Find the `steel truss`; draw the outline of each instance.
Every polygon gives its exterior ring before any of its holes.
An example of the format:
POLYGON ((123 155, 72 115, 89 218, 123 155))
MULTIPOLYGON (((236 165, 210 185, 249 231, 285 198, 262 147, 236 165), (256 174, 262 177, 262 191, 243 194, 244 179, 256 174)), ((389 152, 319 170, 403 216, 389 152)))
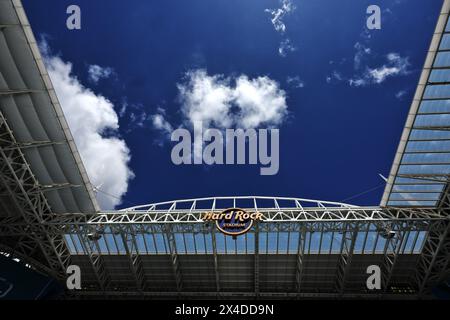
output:
MULTIPOLYGON (((61 278, 65 276, 67 266, 70 265, 70 253, 63 238, 60 234, 50 233, 45 227, 42 222, 53 217, 51 209, 44 194, 43 188, 39 184, 32 172, 30 167, 12 132, 7 123, 2 113, 0 111, 0 184, 1 192, 5 192, 10 196, 20 215, 23 223, 27 225, 26 232, 19 241, 20 245, 16 247, 20 254, 27 256, 32 256, 35 252, 37 248, 24 247, 25 237, 37 244, 45 258, 49 268, 53 270, 61 278)), ((9 234, 3 234, 5 237, 9 234)))
POLYGON ((346 228, 342 230, 343 234, 342 239, 340 253, 337 270, 336 277, 336 291, 340 294, 344 293, 346 281, 349 271, 354 250, 356 239, 358 232, 358 227, 359 227, 357 223, 346 224, 346 228))
POLYGON ((430 227, 426 241, 425 241, 417 268, 416 278, 418 286, 419 294, 427 294, 434 284, 435 285, 441 281, 445 280, 444 278, 449 275, 450 245, 450 224, 448 220, 446 221, 438 221, 433 223, 430 227))
MULTIPOLYGON (((188 232, 195 233, 209 233, 213 224, 210 222, 205 222, 198 220, 192 222, 178 223, 171 221, 166 222, 149 220, 144 220, 139 217, 127 217, 127 221, 123 221, 123 214, 120 214, 121 223, 113 214, 108 214, 99 223, 97 217, 82 216, 78 215, 66 215, 63 217, 57 217, 51 221, 39 223, 46 231, 56 234, 62 235, 66 234, 89 233, 96 231, 104 232, 105 228, 114 233, 126 232, 127 233, 162 233, 166 234, 175 233, 184 233, 188 232), (167 225, 170 225, 170 233, 168 231, 167 225)), ((307 219, 303 220, 281 219, 275 221, 271 220, 264 220, 257 223, 260 232, 300 232, 303 227, 306 231, 317 232, 339 232, 344 231, 348 224, 359 223, 364 225, 375 224, 386 224, 395 228, 410 228, 414 230, 424 231, 429 224, 434 221, 440 222, 449 220, 449 216, 441 216, 436 213, 430 218, 421 215, 412 217, 395 219, 365 219, 361 217, 358 219, 340 220, 336 219, 316 219, 318 220, 307 219)), ((0 218, 0 229, 4 236, 10 236, 25 235, 29 234, 30 224, 16 218, 0 218)), ((361 231, 368 231, 364 227, 361 231)), ((432 216, 427 214, 428 217, 432 216)))

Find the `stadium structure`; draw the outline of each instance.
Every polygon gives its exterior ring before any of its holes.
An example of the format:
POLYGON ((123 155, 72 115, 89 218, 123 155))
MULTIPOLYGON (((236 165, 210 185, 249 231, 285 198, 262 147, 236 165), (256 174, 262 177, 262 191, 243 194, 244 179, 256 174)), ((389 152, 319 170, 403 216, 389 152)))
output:
POLYGON ((450 140, 450 26, 448 22, 450 0, 445 0, 436 27, 381 203, 375 207, 363 207, 342 203, 295 198, 249 196, 215 197, 174 201, 138 206, 116 211, 101 211, 63 114, 20 0, 0 0, 0 252, 38 272, 51 276, 65 285, 69 265, 79 265, 82 271, 82 289, 66 290, 65 298, 144 298, 155 299, 178 298, 235 298, 258 299, 269 298, 292 299, 313 297, 322 298, 430 298, 433 287, 448 280, 450 273, 450 226, 449 203, 450 140), (204 212, 221 212, 228 208, 242 208, 246 211, 260 213, 262 218, 251 225, 247 233, 232 237, 221 232, 214 222, 203 219, 204 212), (381 290, 369 290, 366 285, 367 269, 371 264, 381 267, 381 290))

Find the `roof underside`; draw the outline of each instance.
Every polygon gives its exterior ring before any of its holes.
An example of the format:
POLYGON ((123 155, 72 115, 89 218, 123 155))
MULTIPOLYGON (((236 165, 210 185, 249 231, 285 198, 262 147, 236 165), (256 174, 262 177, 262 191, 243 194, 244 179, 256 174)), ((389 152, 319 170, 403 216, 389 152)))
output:
MULTIPOLYGON (((204 292, 214 296, 218 285, 221 292, 255 293, 255 282, 260 292, 273 293, 299 293, 297 277, 298 260, 296 254, 259 254, 257 264, 255 255, 235 254, 217 254, 217 271, 220 276, 216 284, 214 256, 210 254, 187 254, 178 256, 178 261, 181 272, 182 292, 204 292), (254 272, 257 265, 258 271, 254 272), (257 274, 258 280, 254 281, 257 274)), ((315 254, 304 255, 303 272, 301 286, 301 293, 326 293, 335 292, 337 268, 340 255, 336 254, 325 255, 315 254)), ((177 283, 172 266, 172 260, 170 255, 150 255, 141 257, 144 277, 144 290, 149 293, 162 293, 177 295, 177 283)), ((138 292, 129 261, 127 256, 113 255, 103 257, 107 272, 111 275, 109 291, 138 292)), ((356 292, 361 293, 368 292, 366 285, 367 275, 366 270, 369 265, 381 265, 383 261, 383 255, 353 255, 351 268, 346 283, 346 293, 356 292)), ((412 287, 418 255, 400 255, 392 279, 392 288, 401 288, 406 293, 413 293, 412 287)), ((74 256, 71 260, 83 270, 83 280, 87 288, 91 285, 96 289, 97 281, 89 260, 86 256, 74 256)))
MULTIPOLYGON (((46 196, 52 211, 56 213, 74 212, 91 213, 98 211, 98 206, 91 186, 70 132, 44 64, 34 37, 20 1, 2 1, 0 3, 0 111, 14 134, 17 144, 21 149, 33 173, 46 196)), ((2 194, 0 216, 11 216, 17 214, 7 196, 2 194)))
POLYGON ((445 1, 441 11, 424 66, 409 113, 407 120, 381 203, 382 206, 434 207, 438 206, 448 185, 448 179, 450 172, 450 24, 448 20, 450 5, 450 1, 445 1))

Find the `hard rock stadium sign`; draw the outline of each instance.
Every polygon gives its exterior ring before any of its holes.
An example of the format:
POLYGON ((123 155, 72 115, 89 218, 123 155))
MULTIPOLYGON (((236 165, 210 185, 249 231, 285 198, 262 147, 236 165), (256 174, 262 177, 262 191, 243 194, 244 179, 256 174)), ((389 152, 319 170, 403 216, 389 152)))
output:
POLYGON ((226 235, 230 235, 234 237, 245 233, 249 231, 253 225, 254 221, 261 220, 262 218, 262 214, 258 212, 246 212, 245 210, 238 208, 229 208, 219 213, 217 212, 205 212, 202 216, 203 221, 209 221, 214 220, 216 224, 217 229, 226 235))

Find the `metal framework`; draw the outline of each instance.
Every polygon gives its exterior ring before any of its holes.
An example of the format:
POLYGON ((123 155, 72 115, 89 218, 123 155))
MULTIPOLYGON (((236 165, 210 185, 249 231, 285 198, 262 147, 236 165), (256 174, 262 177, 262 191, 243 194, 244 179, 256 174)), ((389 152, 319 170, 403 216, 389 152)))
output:
MULTIPOLYGON (((21 221, 26 224, 26 228, 22 234, 20 240, 15 247, 18 252, 23 255, 32 257, 38 246, 42 254, 44 255, 49 267, 60 277, 64 276, 66 270, 70 263, 70 254, 63 238, 60 234, 53 234, 48 232, 42 224, 43 221, 50 219, 53 215, 43 191, 33 174, 30 167, 16 141, 2 113, 0 111, 0 177, 1 187, 0 192, 6 192, 10 197, 20 215, 21 221), (25 245, 30 242, 32 245, 25 245)), ((7 237, 11 235, 3 232, 2 236, 7 237)))
MULTIPOLYGON (((234 292, 238 294, 252 294, 257 298, 267 297, 270 284, 271 268, 275 268, 277 274, 287 278, 284 291, 289 296, 304 297, 310 295, 345 297, 351 295, 361 295, 378 296, 379 292, 365 292, 361 286, 365 273, 365 268, 375 261, 382 267, 383 291, 386 295, 393 294, 393 284, 411 290, 411 294, 426 295, 434 284, 443 279, 448 272, 448 227, 450 219, 442 210, 426 208, 387 208, 359 207, 345 204, 304 199, 273 197, 218 197, 172 201, 147 205, 91 215, 81 214, 54 215, 50 218, 34 222, 28 222, 19 217, 0 218, 0 229, 5 237, 25 237, 33 223, 42 233, 64 238, 64 245, 73 263, 84 265, 91 275, 81 295, 102 292, 106 295, 118 290, 128 296, 134 291, 147 298, 164 286, 152 279, 150 258, 167 257, 162 268, 155 271, 163 274, 171 270, 164 284, 179 296, 189 296, 193 285, 191 272, 205 264, 211 269, 211 277, 205 280, 211 297, 229 297, 231 292, 226 287, 245 285, 239 280, 231 280, 226 268, 233 259, 242 259, 242 267, 250 268, 252 282, 247 290, 234 292), (201 220, 201 213, 208 211, 220 211, 231 206, 242 207, 247 211, 258 210, 264 218, 252 228, 243 242, 228 239, 215 230, 214 224, 201 220), (315 258, 327 261, 326 273, 335 274, 330 281, 321 279, 320 264, 310 270, 315 258), (274 256, 286 260, 286 265, 292 265, 292 271, 284 270, 270 259, 274 256), (125 274, 118 271, 116 263, 110 261, 111 257, 119 258, 128 268, 125 274), (126 277, 126 287, 122 286, 117 276, 126 277), (249 265, 243 257, 252 257, 249 265), (270 241, 275 241, 275 247, 271 247, 270 241), (314 241, 314 234, 321 236, 314 241), (152 240, 154 249, 149 249, 152 240), (165 247, 159 252, 158 246, 165 247), (246 208, 245 203, 253 205, 246 208)), ((273 292, 272 297, 282 297, 281 293, 273 292)), ((46 244, 46 237, 40 237, 39 241, 46 244)), ((159 297, 171 296, 169 292, 159 297)))

